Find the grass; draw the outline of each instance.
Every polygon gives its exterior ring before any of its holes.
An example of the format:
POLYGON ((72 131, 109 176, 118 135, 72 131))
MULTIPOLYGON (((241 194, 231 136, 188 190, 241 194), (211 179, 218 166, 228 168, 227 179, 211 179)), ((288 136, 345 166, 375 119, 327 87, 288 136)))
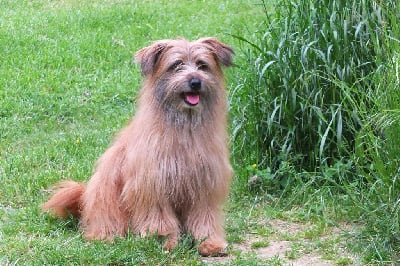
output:
POLYGON ((0 70, 0 181, 0 264, 70 264, 74 265, 91 264, 169 265, 198 264, 200 258, 185 238, 178 249, 168 254, 162 251, 162 243, 156 239, 138 239, 134 236, 119 240, 113 245, 83 241, 74 220, 61 221, 40 213, 39 207, 48 196, 45 189, 60 179, 86 180, 91 174, 95 161, 108 145, 116 132, 127 122, 134 112, 134 96, 140 85, 141 79, 138 69, 131 61, 134 52, 155 40, 183 36, 190 39, 206 36, 215 36, 230 44, 234 40, 228 35, 253 29, 259 11, 251 2, 197 1, 190 4, 182 4, 177 1, 55 1, 0 1, 0 44, 2 51, 0 70), (254 15, 248 20, 248 14, 254 15))
MULTIPOLYGON (((398 62, 399 56, 393 40, 385 39, 383 50, 392 55, 386 60, 396 66, 392 68, 385 62, 375 62, 370 72, 379 64, 384 66, 377 75, 366 74, 368 84, 378 84, 377 90, 367 92, 366 98, 373 99, 373 107, 362 114, 362 129, 355 131, 354 126, 339 130, 339 113, 344 121, 350 115, 332 103, 327 109, 306 107, 318 129, 310 132, 316 142, 311 145, 306 138, 287 146, 298 127, 296 113, 282 108, 282 93, 288 97, 294 93, 291 85, 312 88, 314 73, 323 78, 319 82, 333 91, 329 95, 333 102, 335 85, 356 90, 352 83, 345 83, 332 73, 338 70, 331 65, 323 67, 316 43, 304 41, 316 32, 305 31, 310 24, 298 24, 297 32, 304 32, 303 36, 288 35, 291 29, 279 24, 287 18, 278 5, 253 1, 195 1, 188 3, 161 0, 153 1, 14 1, 0 0, 0 45, 2 49, 0 69, 0 249, 0 264, 11 265, 24 264, 115 265, 200 265, 205 263, 192 246, 190 237, 183 238, 178 248, 168 253, 162 251, 162 242, 155 238, 141 239, 131 235, 112 244, 84 241, 81 237, 76 219, 62 221, 40 213, 39 207, 48 197, 46 188, 61 179, 88 180, 96 160, 109 144, 113 136, 135 112, 135 95, 141 81, 138 67, 131 63, 133 53, 154 40, 182 36, 192 40, 204 36, 215 36, 234 47, 236 52, 235 67, 226 71, 230 96, 232 144, 232 159, 236 172, 230 200, 227 205, 227 235, 233 257, 219 263, 234 265, 284 265, 311 253, 338 265, 357 264, 359 255, 367 263, 393 263, 399 258, 398 241, 399 224, 398 139, 399 81, 398 62), (344 222, 354 222, 362 232, 358 234, 347 232, 351 249, 357 254, 343 254, 343 235, 328 235, 344 222), (285 255, 259 256, 276 241, 291 241, 292 245, 285 255), (307 161, 296 153, 308 147, 316 147, 311 153, 318 156, 317 161, 308 156, 311 167, 299 168, 307 161), (293 233, 271 225, 274 220, 285 220, 291 228, 298 224, 306 226, 293 233), (329 149, 338 139, 339 131, 343 140, 343 150, 330 153, 329 149), (287 73, 290 69, 306 70, 303 76, 287 73), (295 62, 296 55, 302 59, 313 56, 301 64, 295 62), (276 42, 283 36, 287 37, 280 47, 276 42), (295 55, 292 59, 282 57, 289 52, 295 55), (265 85, 277 90, 266 93, 265 85), (324 156, 330 156, 336 160, 320 160, 324 156), (285 79, 292 79, 291 83, 278 84, 285 79), (276 144, 279 149, 270 149, 269 143, 276 144), (381 134, 375 134, 375 128, 381 128, 381 134), (281 118, 284 112, 290 121, 281 118), (391 97, 385 97, 384 88, 391 97), (284 51, 278 56, 278 48, 284 51), (352 149, 353 154, 344 153, 352 149)), ((306 93, 299 96, 307 101, 322 101, 320 89, 315 89, 312 100, 306 93)), ((306 14, 308 5, 297 8, 287 6, 295 18, 296 10, 304 12, 303 19, 310 17, 306 14)), ((366 55, 372 47, 360 47, 366 55)), ((342 13, 338 12, 336 23, 340 24, 342 13)), ((308 123, 302 115, 301 126, 308 123)), ((299 107, 301 102, 291 102, 294 106, 299 107)), ((339 62, 346 63, 346 56, 339 62)))

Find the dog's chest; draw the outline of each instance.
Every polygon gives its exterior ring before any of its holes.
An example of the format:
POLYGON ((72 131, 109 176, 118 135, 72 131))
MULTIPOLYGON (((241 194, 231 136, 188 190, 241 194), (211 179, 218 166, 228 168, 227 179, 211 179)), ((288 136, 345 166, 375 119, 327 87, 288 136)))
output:
POLYGON ((215 169, 214 164, 218 163, 210 160, 210 159, 215 158, 215 155, 211 155, 206 146, 202 146, 199 140, 191 139, 174 141, 171 146, 166 148, 160 155, 159 162, 161 192, 165 193, 169 200, 173 201, 174 205, 186 204, 190 204, 200 199, 203 195, 203 191, 208 191, 213 185, 213 181, 215 174, 215 169))

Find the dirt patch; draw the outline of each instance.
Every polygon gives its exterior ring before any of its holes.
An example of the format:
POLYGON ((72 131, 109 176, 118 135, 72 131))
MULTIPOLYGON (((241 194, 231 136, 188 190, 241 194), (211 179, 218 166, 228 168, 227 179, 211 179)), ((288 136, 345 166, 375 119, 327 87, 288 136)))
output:
POLYGON ((275 256, 284 257, 286 253, 286 252, 290 250, 291 242, 289 241, 272 241, 267 247, 259 248, 255 250, 258 257, 264 259, 270 259, 270 258, 275 256))
POLYGON ((309 265, 318 266, 329 266, 334 265, 334 263, 329 261, 324 260, 319 256, 317 255, 307 254, 302 256, 298 259, 290 261, 290 265, 297 266, 311 266, 309 265))
POLYGON ((290 222, 278 219, 274 219, 276 220, 271 220, 267 223, 278 232, 281 234, 296 235, 304 231, 308 226, 305 224, 290 222))
POLYGON ((235 243, 232 245, 230 255, 226 257, 214 258, 203 258, 203 262, 208 265, 217 264, 228 264, 238 256, 250 254, 260 260, 260 264, 269 260, 278 258, 284 265, 303 266, 309 265, 316 266, 324 266, 335 265, 335 262, 324 258, 323 254, 327 252, 338 253, 332 257, 343 258, 349 258, 347 265, 355 265, 355 257, 349 253, 345 247, 344 241, 339 241, 343 232, 343 228, 349 226, 343 225, 339 227, 333 227, 328 229, 326 234, 319 235, 316 240, 304 238, 304 231, 309 230, 312 225, 286 221, 277 219, 268 221, 266 226, 270 226, 275 233, 268 237, 251 234, 247 235, 242 243, 235 243), (331 240, 335 243, 332 247, 320 247, 322 241, 328 241, 331 240), (287 236, 288 240, 281 236, 287 236))

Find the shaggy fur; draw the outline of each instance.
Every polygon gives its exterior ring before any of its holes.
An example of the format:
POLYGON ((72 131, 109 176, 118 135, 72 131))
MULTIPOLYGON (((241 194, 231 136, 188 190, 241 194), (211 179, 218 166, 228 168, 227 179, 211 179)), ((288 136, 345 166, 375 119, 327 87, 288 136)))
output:
POLYGON ((71 181, 64 181, 58 185, 54 195, 42 207, 44 211, 50 210, 57 216, 65 217, 69 213, 80 217, 80 224, 86 239, 111 240, 115 237, 123 237, 129 230, 144 236, 155 234, 168 237, 164 248, 171 249, 176 245, 181 233, 190 233, 196 240, 201 241, 198 248, 201 255, 217 255, 223 253, 226 246, 223 225, 222 207, 228 193, 232 173, 227 144, 227 100, 223 74, 221 66, 230 66, 233 53, 231 48, 214 38, 205 38, 192 42, 183 39, 158 41, 153 44, 138 51, 135 58, 141 67, 144 83, 140 93, 137 112, 128 126, 119 133, 113 143, 99 159, 95 172, 86 185, 71 181))

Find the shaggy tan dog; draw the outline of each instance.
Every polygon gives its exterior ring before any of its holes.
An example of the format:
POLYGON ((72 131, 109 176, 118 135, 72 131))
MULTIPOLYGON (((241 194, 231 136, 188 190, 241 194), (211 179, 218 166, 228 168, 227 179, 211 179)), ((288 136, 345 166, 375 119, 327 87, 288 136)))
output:
POLYGON ((230 66, 233 53, 232 49, 214 38, 204 38, 191 42, 183 39, 158 41, 153 44, 138 51, 135 57, 136 62, 140 63, 144 81, 140 94, 137 111, 130 124, 119 133, 113 143, 99 159, 95 172, 86 185, 71 181, 61 182, 52 198, 42 206, 43 210, 51 210, 53 214, 63 217, 70 213, 80 218, 80 224, 86 239, 111 240, 115 237, 124 236, 129 230, 142 236, 155 234, 168 237, 164 248, 171 249, 176 245, 181 233, 189 233, 200 242, 198 249, 201 254, 206 256, 223 254, 226 246, 223 225, 222 206, 228 194, 232 172, 229 160, 227 141, 227 99, 222 66, 230 66))

